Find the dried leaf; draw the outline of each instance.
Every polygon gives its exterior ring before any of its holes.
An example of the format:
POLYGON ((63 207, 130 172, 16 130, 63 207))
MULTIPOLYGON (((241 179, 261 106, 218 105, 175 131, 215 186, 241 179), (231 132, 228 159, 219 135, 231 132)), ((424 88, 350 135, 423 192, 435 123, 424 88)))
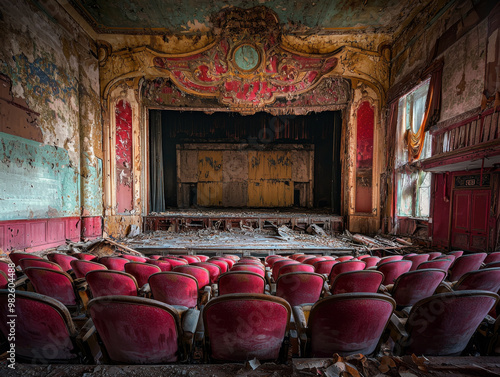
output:
POLYGON ((361 376, 357 369, 352 365, 348 363, 345 363, 346 371, 354 377, 361 377, 361 376))

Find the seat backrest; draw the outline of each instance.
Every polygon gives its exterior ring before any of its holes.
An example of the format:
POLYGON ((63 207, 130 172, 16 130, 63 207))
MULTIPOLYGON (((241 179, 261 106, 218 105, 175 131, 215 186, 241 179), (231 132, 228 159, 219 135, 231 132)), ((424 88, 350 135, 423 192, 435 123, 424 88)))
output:
POLYGON ((76 261, 71 261, 71 266, 75 274, 76 278, 85 278, 86 274, 90 271, 99 270, 107 270, 106 266, 102 264, 90 261, 84 260, 74 260, 76 261))
POLYGON ((384 278, 383 285, 393 284, 400 275, 409 271, 412 265, 412 262, 407 260, 396 260, 387 262, 377 266, 377 270, 384 274, 384 278))
POLYGON ((70 262, 74 260, 78 260, 79 259, 74 257, 66 254, 58 253, 50 253, 46 255, 50 262, 51 261, 61 266, 62 270, 67 272, 71 270, 71 267, 70 262))
POLYGON ((99 297, 116 295, 137 296, 138 292, 138 287, 136 279, 131 275, 122 271, 106 270, 96 270, 90 271, 86 274, 86 280, 94 298, 99 297))
POLYGON ((454 286, 453 289, 455 291, 468 290, 481 290, 493 292, 498 293, 500 289, 500 268, 499 267, 495 268, 482 269, 473 271, 464 274, 454 286))
POLYGON ((491 262, 485 265, 483 268, 491 268, 500 267, 500 261, 496 261, 498 262, 491 262))
POLYGON ((311 304, 317 301, 320 297, 325 280, 323 275, 311 272, 295 272, 291 273, 285 274, 279 277, 276 283, 276 296, 281 297, 287 301, 291 306, 295 306, 307 303, 311 304))
POLYGON ((161 272, 161 269, 157 266, 152 264, 139 262, 132 262, 125 264, 125 272, 130 274, 135 277, 138 287, 142 287, 149 282, 147 281, 151 275, 158 272, 161 272))
POLYGON ((430 252, 428 253, 429 255, 429 260, 432 260, 442 255, 442 253, 440 252, 430 252))
POLYGON ((422 300, 413 305, 406 323, 406 330, 409 335, 408 341, 401 345, 405 354, 430 355, 456 355, 463 351, 473 334, 490 310, 496 303, 499 297, 496 293, 475 290, 473 291, 462 291, 437 294, 422 300))
POLYGON ((272 268, 271 273, 272 278, 276 281, 278 278, 278 273, 281 267, 292 264, 298 264, 302 263, 295 260, 288 259, 284 259, 284 260, 277 261, 273 264, 272 268))
POLYGON ((287 264, 283 266, 280 267, 278 271, 277 275, 278 279, 281 275, 293 272, 315 272, 314 267, 313 265, 307 264, 299 263, 297 264, 287 264))
POLYGON ((129 261, 145 263, 147 259, 146 257, 139 256, 127 254, 122 254, 121 257, 129 260, 129 261))
POLYGON ((403 256, 401 255, 393 255, 391 256, 383 257, 378 261, 377 266, 379 266, 382 264, 394 261, 398 261, 403 259, 403 256))
POLYGON ((333 266, 330 273, 329 278, 329 284, 331 285, 336 276, 342 273, 350 271, 356 271, 365 269, 366 264, 364 260, 363 261, 355 260, 347 260, 349 261, 340 262, 334 265, 333 266))
POLYGON ((318 257, 315 255, 302 255, 295 259, 297 261, 301 263, 302 263, 306 260, 308 259, 318 257))
POLYGON ((455 281, 459 280, 461 276, 468 272, 478 270, 483 262, 487 255, 486 253, 475 253, 458 257, 450 268, 448 280, 451 281, 455 281))
POLYGON ((309 317, 307 328, 307 332, 310 339, 310 351, 305 356, 310 357, 330 357, 335 353, 344 356, 360 353, 364 355, 369 355, 374 352, 382 334, 387 325, 395 307, 395 301, 386 295, 375 293, 347 293, 330 296, 317 302, 312 308, 309 317))
POLYGON ((145 262, 159 267, 162 272, 169 271, 173 270, 172 269, 172 266, 169 261, 165 260, 150 259, 145 262))
POLYGON ((34 259, 43 259, 42 257, 35 255, 31 253, 21 252, 12 252, 8 255, 11 260, 15 265, 17 267, 19 266, 19 262, 21 259, 25 259, 29 258, 34 259))
POLYGON ((8 287, 9 282, 8 277, 5 273, 6 272, 0 271, 0 289, 7 289, 8 287))
POLYGON ((342 262, 347 261, 355 258, 352 256, 341 256, 334 259, 338 262, 342 262))
POLYGON ((14 274, 14 278, 17 278, 17 273, 16 275, 14 267, 11 263, 1 260, 0 261, 0 271, 4 272, 6 275, 7 276, 11 275, 12 273, 14 274), (10 264, 13 267, 9 267, 10 264))
POLYGON ((410 271, 412 271, 416 270, 421 263, 428 261, 429 257, 429 254, 417 254, 409 256, 408 255, 403 258, 404 260, 408 260, 412 261, 412 265, 410 269, 410 271))
POLYGON ((255 358, 261 361, 275 360, 279 358, 283 341, 288 329, 291 311, 290 305, 284 300, 278 297, 262 294, 230 294, 218 297, 209 301, 202 312, 205 334, 209 344, 208 355, 211 360, 234 362, 241 362, 255 358))
POLYGON ((27 259, 22 259, 19 261, 19 265, 23 271, 27 268, 32 267, 37 267, 46 268, 58 271, 63 271, 62 267, 58 264, 44 259, 39 259, 25 258, 27 259))
POLYGON ((204 255, 197 254, 196 256, 200 259, 201 262, 206 262, 209 258, 208 256, 204 255))
POLYGON ((457 256, 452 254, 448 254, 448 255, 443 254, 433 259, 433 261, 448 259, 452 261, 451 265, 457 258, 457 256))
POLYGON ((56 299, 65 305, 77 305, 77 298, 72 278, 66 272, 50 269, 38 267, 29 267, 24 270, 36 292, 56 299))
POLYGON ((197 263, 193 263, 192 265, 202 267, 209 271, 210 279, 212 284, 215 284, 218 280, 218 279, 221 274, 221 269, 219 265, 208 262, 201 262, 197 263))
POLYGON ((178 272, 183 273, 194 276, 198 283, 198 289, 202 289, 206 286, 211 284, 210 276, 209 271, 205 268, 200 266, 188 265, 183 266, 178 266, 173 269, 174 272, 178 272))
POLYGON ((224 273, 228 271, 229 269, 229 263, 223 260, 212 258, 210 258, 207 262, 218 265, 220 267, 221 271, 221 273, 224 273))
POLYGON ((335 260, 322 260, 324 261, 320 261, 316 262, 313 266, 314 268, 314 272, 322 274, 329 276, 333 266, 337 263, 340 263, 335 260))
POLYGON ((362 260, 371 256, 370 254, 365 254, 364 255, 360 255, 356 258, 359 260, 362 260))
POLYGON ((194 263, 201 262, 201 259, 199 257, 190 255, 182 255, 181 258, 186 260, 189 264, 194 263))
MULTIPOLYGON (((21 291, 16 291, 15 312, 16 316, 15 337, 15 345, 16 357, 22 360, 42 363, 53 362, 66 362, 77 358, 72 337, 76 336, 76 330, 68 310, 62 303, 53 298, 33 292, 21 291)), ((7 323, 12 319, 7 316, 9 312, 9 291, 0 289, 0 329, 6 339, 10 332, 10 327, 7 323)))
POLYGON ((166 257, 162 257, 158 260, 163 261, 168 261, 173 269, 175 267, 181 265, 185 265, 189 264, 186 259, 172 257, 168 256, 164 256, 166 257))
POLYGON ((438 269, 442 270, 447 271, 453 262, 453 260, 449 259, 439 259, 435 258, 435 259, 424 262, 420 264, 417 268, 417 270, 428 269, 438 269))
POLYGON ((376 256, 372 256, 364 258, 361 260, 366 263, 365 269, 367 269, 371 267, 376 266, 377 264, 380 260, 380 258, 376 256))
POLYGON ((243 271, 247 271, 256 273, 262 276, 263 277, 265 277, 265 271, 261 266, 254 264, 245 264, 237 263, 231 268, 230 272, 243 271))
POLYGON ((234 271, 230 271, 225 273, 220 276, 218 282, 218 286, 219 296, 227 294, 238 293, 264 293, 265 287, 265 280, 262 275, 247 271, 234 271))
POLYGON ((109 296, 92 299, 87 306, 92 320, 110 358, 114 363, 131 364, 159 364, 175 362, 182 358, 182 349, 179 345, 182 334, 179 315, 175 309, 168 305, 154 300, 138 297, 109 296))
POLYGON ((350 271, 342 273, 336 276, 331 286, 330 291, 333 294, 338 294, 358 292, 373 293, 377 292, 384 278, 383 273, 373 270, 360 270, 356 271, 350 271))
POLYGON ((78 253, 74 255, 77 259, 90 261, 97 260, 98 260, 98 257, 95 255, 88 253, 81 252, 83 253, 78 253))
POLYGON ((457 259, 458 258, 462 256, 463 256, 464 252, 463 250, 455 250, 457 251, 452 251, 448 254, 451 255, 455 255, 457 259))
POLYGON ((500 252, 491 252, 493 253, 489 253, 484 260, 484 263, 487 264, 494 262, 500 262, 500 252))
POLYGON ((209 259, 209 261, 212 260, 220 260, 226 262, 228 266, 228 271, 235 263, 235 261, 230 258, 226 257, 220 257, 216 256, 209 259))
POLYGON ((194 276, 178 272, 172 272, 161 272, 150 276, 149 281, 152 295, 154 299, 171 305, 179 305, 191 308, 196 307, 198 302, 198 284, 196 279, 194 276))
POLYGON ((266 265, 267 264, 271 269, 273 265, 276 261, 282 260, 289 259, 289 258, 281 256, 282 255, 271 255, 265 258, 266 265))
POLYGON ((119 271, 124 272, 125 270, 124 266, 131 261, 127 259, 119 257, 105 256, 106 257, 101 257, 98 262, 104 265, 109 269, 107 270, 119 271))
POLYGON ((321 257, 316 257, 307 259, 303 262, 304 264, 313 265, 317 262, 320 261, 326 260, 325 258, 320 256, 321 257))
POLYGON ((297 253, 290 255, 289 258, 295 260, 301 256, 304 256, 305 254, 300 253, 297 253))
POLYGON ((445 279, 447 272, 439 269, 424 269, 422 270, 410 271, 401 275, 396 280, 392 292, 392 296, 399 307, 403 307, 410 306, 423 299, 433 295, 440 283, 445 279))

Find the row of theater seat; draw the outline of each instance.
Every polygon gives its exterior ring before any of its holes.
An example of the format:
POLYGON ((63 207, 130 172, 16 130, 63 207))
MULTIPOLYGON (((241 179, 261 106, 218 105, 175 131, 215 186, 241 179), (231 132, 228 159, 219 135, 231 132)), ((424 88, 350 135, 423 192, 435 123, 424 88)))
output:
MULTIPOLYGON (((290 272, 286 269, 302 267, 317 268, 330 259, 310 260, 316 258, 326 258, 294 255, 290 258, 275 256, 267 258, 268 273, 266 276, 264 266, 257 258, 245 257, 236 262, 237 257, 221 257, 202 262, 197 257, 185 256, 189 258, 168 257, 146 260, 146 262, 156 261, 170 263, 169 271, 162 272, 154 263, 132 262, 124 258, 104 257, 101 264, 75 259, 68 261, 73 273, 82 273, 87 266, 93 267, 84 275, 85 279, 76 280, 66 292, 73 292, 74 301, 66 303, 69 308, 75 305, 88 282, 95 301, 100 296, 130 295, 135 296, 140 295, 139 286, 143 288, 143 294, 154 297, 156 305, 162 305, 159 301, 174 305, 175 310, 191 325, 191 334, 197 307, 209 307, 227 295, 229 301, 232 292, 246 292, 259 296, 264 290, 265 284, 264 275, 271 286, 276 284, 276 295, 285 298, 285 302, 295 308, 304 303, 312 304, 328 291, 336 297, 341 296, 343 292, 378 292, 385 275, 377 270, 340 270, 333 274, 337 266, 355 266, 362 259, 363 268, 367 267, 365 260, 372 257, 361 257, 357 260, 347 257, 335 260, 329 273, 324 275, 309 271, 300 270, 290 272), (211 284, 219 282, 218 288, 220 297, 209 301, 211 284), (106 270, 105 262, 112 268, 128 270, 131 274, 121 271, 106 270), (212 267, 215 274, 210 274, 206 267, 212 267), (214 275, 228 269, 230 272, 214 275), (330 285, 325 284, 327 275, 330 285)), ((435 269, 421 269, 413 271, 404 272, 397 277, 394 286, 383 287, 383 291, 393 294, 394 299, 384 295, 399 309, 412 305, 421 299, 432 295, 446 275, 446 271, 435 269)), ((18 264, 24 266, 26 274, 37 291, 54 296, 53 288, 60 285, 63 275, 67 280, 72 278, 65 272, 38 267, 29 267, 30 263, 22 262, 28 258, 18 258, 18 264)), ((495 291, 493 280, 498 285, 499 269, 489 269, 469 273, 469 284, 460 283, 450 288, 457 290, 461 287, 473 287, 480 282, 488 282, 491 290, 495 291)), ((395 265, 397 261, 387 258, 378 260, 378 269, 386 265, 395 265)), ((67 260, 63 254, 50 258, 67 260)), ((62 303, 67 297, 57 297, 62 303)), ((358 293, 362 295, 379 294, 375 293, 358 293)), ((80 309, 85 306, 85 302, 81 302, 80 309)), ((301 344, 306 344, 303 335, 301 344)), ((21 255, 13 255, 13 260, 21 255)))

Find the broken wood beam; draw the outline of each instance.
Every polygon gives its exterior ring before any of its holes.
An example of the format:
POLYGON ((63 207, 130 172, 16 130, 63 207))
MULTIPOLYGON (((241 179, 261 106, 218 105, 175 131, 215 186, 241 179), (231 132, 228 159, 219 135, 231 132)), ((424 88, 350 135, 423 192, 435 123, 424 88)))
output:
POLYGON ((325 231, 320 227, 316 224, 310 224, 308 228, 307 227, 306 232, 310 234, 314 233, 320 236, 322 236, 326 237, 327 235, 325 231))
POLYGON ((108 238, 105 238, 104 241, 109 243, 117 247, 134 255, 141 256, 143 256, 143 254, 129 247, 117 242, 112 240, 108 238))

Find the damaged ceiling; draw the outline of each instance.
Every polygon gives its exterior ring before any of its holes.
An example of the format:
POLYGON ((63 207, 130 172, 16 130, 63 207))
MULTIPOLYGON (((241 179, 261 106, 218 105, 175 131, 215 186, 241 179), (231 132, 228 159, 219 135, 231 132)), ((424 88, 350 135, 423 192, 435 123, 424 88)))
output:
POLYGON ((269 0, 190 0, 181 1, 163 0, 69 0, 70 4, 100 33, 151 34, 181 34, 204 33, 211 31, 214 25, 214 17, 222 10, 229 7, 250 8, 264 5, 276 13, 286 33, 306 34, 313 33, 341 33, 364 32, 393 33, 415 14, 429 4, 430 0, 418 0, 407 2, 396 0, 313 0, 309 1, 269 0))

